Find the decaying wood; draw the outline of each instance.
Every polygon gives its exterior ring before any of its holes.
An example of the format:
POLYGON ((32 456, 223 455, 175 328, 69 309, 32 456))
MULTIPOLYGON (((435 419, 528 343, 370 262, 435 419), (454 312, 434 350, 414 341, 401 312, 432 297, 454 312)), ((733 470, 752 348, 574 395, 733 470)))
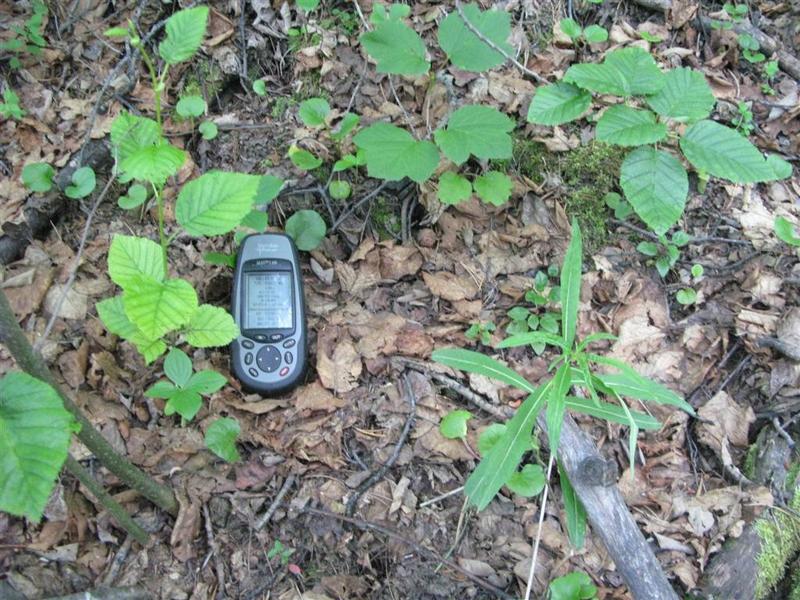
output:
MULTIPOLYGON (((750 34, 759 44, 761 49, 766 55, 773 56, 778 62, 781 69, 795 79, 800 80, 800 59, 781 48, 782 44, 748 22, 734 23, 733 30, 741 34, 750 34)), ((648 9, 665 13, 671 10, 672 5, 671 0, 633 0, 634 3, 648 9)), ((705 28, 710 28, 712 19, 705 17, 701 17, 701 22, 705 28)))
MULTIPOLYGON (((711 600, 725 600, 736 599, 749 600, 755 597, 756 583, 759 571, 757 560, 761 551, 761 541, 753 523, 749 523, 739 537, 728 541, 712 559, 702 578, 699 589, 701 597, 711 600)), ((784 438, 771 426, 766 426, 758 436, 754 480, 758 484, 770 486, 779 502, 783 493, 785 479, 792 455, 792 449, 784 438)))
POLYGON ((0 237, 0 264, 7 264, 21 257, 32 240, 45 237, 54 223, 64 214, 68 200, 63 194, 63 190, 70 185, 73 173, 81 166, 89 166, 96 172, 103 172, 112 165, 112 157, 110 147, 105 140, 89 140, 83 152, 84 160, 82 165, 77 164, 77 156, 54 177, 54 189, 44 195, 31 194, 23 210, 24 223, 16 224, 8 222, 2 225, 3 233, 0 237))

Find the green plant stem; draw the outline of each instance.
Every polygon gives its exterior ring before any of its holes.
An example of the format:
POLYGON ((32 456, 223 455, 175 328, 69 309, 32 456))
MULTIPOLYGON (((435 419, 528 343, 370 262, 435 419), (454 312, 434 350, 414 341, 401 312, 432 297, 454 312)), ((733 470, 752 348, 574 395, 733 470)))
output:
POLYGON ((154 193, 157 203, 157 214, 159 235, 159 239, 162 251, 163 261, 165 267, 165 271, 164 275, 167 276, 167 248, 171 240, 165 237, 164 226, 164 206, 161 186, 153 186, 154 193))
POLYGON ((148 544, 150 540, 148 533, 138 525, 119 503, 114 500, 80 463, 68 454, 64 467, 81 482, 97 499, 106 510, 113 516, 117 523, 137 541, 144 546, 148 544))
POLYGON ((178 504, 170 487, 159 483, 116 452, 106 440, 94 427, 82 412, 57 383, 43 359, 33 348, 21 329, 4 293, 0 289, 0 343, 4 344, 16 361, 18 367, 30 375, 39 379, 52 386, 61 397, 65 407, 75 418, 81 427, 78 437, 106 468, 115 474, 127 485, 137 490, 156 505, 173 515, 178 513, 178 504))
POLYGON ((162 135, 161 97, 162 85, 159 79, 153 62, 145 48, 142 46, 140 50, 143 61, 147 67, 154 93, 154 100, 156 121, 158 125, 159 135, 162 135))

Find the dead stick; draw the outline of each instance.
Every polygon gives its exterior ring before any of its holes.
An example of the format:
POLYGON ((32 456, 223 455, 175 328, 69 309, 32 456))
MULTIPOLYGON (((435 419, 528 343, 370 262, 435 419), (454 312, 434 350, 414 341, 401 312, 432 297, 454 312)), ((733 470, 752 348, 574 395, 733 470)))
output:
POLYGON ((260 530, 269 522, 285 496, 293 484, 296 476, 291 472, 284 482, 273 502, 263 516, 256 522, 255 527, 256 530, 260 530))

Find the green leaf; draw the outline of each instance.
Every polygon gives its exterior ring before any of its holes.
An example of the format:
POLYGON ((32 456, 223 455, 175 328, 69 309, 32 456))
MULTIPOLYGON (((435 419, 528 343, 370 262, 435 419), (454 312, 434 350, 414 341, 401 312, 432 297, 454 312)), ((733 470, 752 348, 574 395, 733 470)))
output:
POLYGON ((146 238, 117 234, 113 237, 108 256, 108 270, 111 280, 122 288, 126 288, 141 275, 147 275, 158 281, 162 280, 165 276, 166 270, 163 253, 160 245, 146 238))
POLYGON ((229 417, 224 417, 216 420, 209 426, 205 433, 205 443, 208 448, 219 457, 228 462, 235 462, 241 459, 235 444, 237 438, 240 432, 240 426, 237 420, 229 417))
MULTIPOLYGON (((691 268, 691 274, 693 278, 698 279, 703 275, 704 271, 704 267, 700 264, 694 264, 691 268)), ((798 245, 800 245, 800 238, 798 238, 798 245)))
POLYGON ((481 432, 478 439, 478 449, 481 455, 484 456, 490 452, 495 445, 503 436, 506 430, 506 425, 498 423, 493 423, 481 432))
POLYGON ((464 438, 467 433, 467 421, 474 415, 466 410, 454 410, 445 415, 442 419, 439 426, 440 433, 446 438, 451 439, 455 439, 464 438))
POLYGON ((404 129, 385 123, 376 123, 360 131, 353 139, 355 145, 364 150, 368 173, 372 177, 394 181, 408 177, 418 183, 424 182, 432 175, 439 163, 439 154, 435 145, 427 141, 417 141, 404 129))
POLYGON ((109 37, 128 37, 129 33, 128 28, 118 27, 113 27, 104 31, 103 35, 109 37))
MULTIPOLYGON (((560 461, 557 461, 557 465, 562 492, 562 496, 565 508, 566 517, 566 527, 570 541, 575 549, 581 549, 584 544, 586 529, 586 511, 569 480, 567 474, 560 461)), ((565 596, 564 599, 569 598, 575 598, 575 596, 565 596)))
POLYGON ((437 195, 441 203, 448 204, 455 204, 469 199, 472 194, 472 186, 468 180, 462 176, 450 171, 444 173, 440 176, 437 195))
POLYGON ((568 36, 572 41, 579 39, 583 31, 581 27, 574 19, 570 18, 564 18, 559 21, 559 26, 562 32, 568 36))
POLYGON ((199 49, 205 35, 209 9, 205 5, 194 8, 179 10, 167 19, 165 28, 166 32, 166 37, 160 44, 158 48, 159 54, 167 64, 176 64, 190 59, 199 49))
POLYGON ((139 184, 134 184, 129 187, 126 195, 120 196, 118 199, 118 203, 119 207, 127 210, 135 208, 143 204, 147 199, 147 189, 143 186, 139 184))
POLYGON ((532 331, 514 335, 501 341, 495 348, 502 349, 523 346, 540 343, 552 345, 556 346, 562 349, 566 349, 565 341, 559 337, 550 333, 538 331, 532 331))
POLYGON ((260 206, 268 205, 272 200, 278 196, 284 184, 284 180, 271 175, 263 175, 260 179, 255 201, 255 205, 260 206))
POLYGON ((633 418, 634 422, 640 429, 647 430, 656 430, 660 429, 661 425, 655 418, 645 413, 634 411, 626 411, 619 406, 603 402, 596 403, 583 398, 568 396, 566 400, 566 405, 567 409, 611 422, 618 423, 624 425, 629 425, 630 421, 628 414, 633 418))
POLYGON ((232 317, 225 309, 207 304, 203 304, 192 314, 183 332, 187 342, 195 347, 201 348, 225 346, 239 335, 239 329, 232 317))
POLYGON ((208 252, 203 255, 204 260, 209 264, 221 266, 235 267, 236 263, 236 254, 231 254, 216 252, 208 252))
POLYGON ((511 193, 512 183, 509 177, 505 174, 498 171, 488 171, 483 175, 477 176, 472 184, 478 197, 485 202, 490 203, 496 206, 500 206, 509 200, 511 193))
POLYGON ((286 233, 292 237, 298 249, 305 251, 311 251, 318 247, 326 235, 327 229, 325 222, 316 210, 300 210, 295 213, 286 221, 285 228, 286 233))
MULTIPOLYGON (((589 576, 582 572, 572 572, 555 579, 549 584, 549 600, 591 600, 597 598, 597 588, 593 585, 589 576)), ((584 524, 583 528, 585 532, 585 511, 582 519, 584 524)), ((579 547, 583 546, 583 536, 581 536, 581 542, 579 547)))
POLYGON ((636 248, 639 252, 647 256, 653 257, 658 256, 660 250, 660 246, 654 242, 640 242, 636 248))
POLYGON ((258 95, 262 97, 266 95, 266 82, 262 79, 258 79, 253 82, 252 87, 253 91, 258 95))
POLYGON ((331 197, 336 200, 345 200, 351 195, 351 187, 348 181, 340 180, 333 180, 329 186, 329 193, 331 197))
POLYGON ((800 247, 800 237, 795 232, 795 228, 791 222, 784 217, 778 216, 774 222, 774 231, 778 238, 791 246, 800 247))
MULTIPOLYGON (((439 44, 454 65, 463 70, 477 72, 485 71, 501 65, 505 62, 505 57, 499 52, 489 46, 471 31, 457 12, 453 11, 441 23, 438 34, 439 44)), ((470 24, 484 36, 509 55, 514 54, 514 49, 507 41, 511 33, 510 22, 510 14, 504 11, 496 10, 481 11, 476 4, 465 4, 463 8, 463 12, 470 24)))
POLYGON ((204 121, 198 126, 198 130, 204 140, 212 140, 216 138, 218 134, 218 126, 214 122, 210 121, 204 121))
POLYGON ((640 48, 630 47, 613 51, 607 55, 603 64, 582 64, 572 65, 565 74, 564 81, 595 92, 626 97, 635 95, 652 94, 660 90, 665 82, 664 75, 659 68, 650 54, 640 48))
POLYGON ((185 386, 185 389, 192 390, 203 395, 209 395, 214 393, 227 384, 227 379, 221 374, 212 370, 202 370, 193 374, 185 386))
POLYGON ((47 384, 21 372, 10 372, 0 379, 0 510, 14 515, 23 516, 37 522, 41 517, 62 465, 66 459, 72 431, 76 429, 72 415, 66 411, 57 392, 47 384))
POLYGON ((151 363, 166 351, 166 344, 158 338, 150 338, 142 333, 135 324, 131 322, 125 312, 124 303, 122 296, 118 296, 101 301, 96 304, 98 314, 108 331, 134 344, 145 360, 147 364, 151 363))
POLYGON ((295 145, 289 147, 288 156, 293 164, 301 170, 308 171, 318 168, 322 165, 322 160, 315 156, 310 152, 295 145))
POLYGON ((694 289, 690 288, 683 288, 676 293, 676 298, 677 302, 683 305, 690 305, 695 303, 697 298, 697 293, 694 289))
POLYGON ((649 147, 640 147, 628 154, 622 165, 620 175, 620 184, 628 201, 641 219, 658 235, 662 235, 677 222, 683 213, 688 193, 688 175, 679 161, 669 153, 649 147))
POLYGON ((164 142, 160 136, 157 122, 148 118, 136 116, 126 112, 121 112, 113 122, 110 133, 112 145, 115 150, 117 159, 120 163, 139 150, 164 142))
POLYGON ((199 411, 202 406, 202 398, 196 391, 184 389, 179 389, 168 398, 164 411, 167 416, 177 413, 187 421, 191 421, 199 411))
POLYGON ((157 382, 145 391, 144 395, 150 398, 165 399, 169 399, 178 392, 178 388, 170 382, 161 380, 157 382))
POLYGON ((758 149, 736 131, 710 120, 704 120, 696 123, 687 129, 680 141, 680 147, 689 162, 698 169, 712 175, 738 183, 750 183, 768 181, 776 179, 775 173, 758 149))
POLYGON ((242 220, 240 224, 241 227, 248 228, 258 232, 263 232, 268 225, 268 214, 264 211, 255 209, 257 210, 251 210, 242 220))
POLYGON ((34 163, 24 166, 22 173, 22 179, 24 186, 34 192, 38 192, 42 193, 48 191, 52 188, 55 172, 52 166, 47 163, 34 163))
POLYGON ((702 73, 690 68, 678 68, 665 72, 665 85, 656 93, 645 98, 648 104, 659 115, 681 121, 692 121, 705 118, 711 113, 716 101, 711 89, 702 73))
POLYGON ((531 433, 537 417, 543 406, 551 387, 549 383, 539 388, 536 388, 520 406, 514 416, 508 421, 504 435, 497 441, 470 476, 465 485, 465 494, 478 510, 483 510, 495 496, 500 489, 513 475, 524 453, 529 450, 531 433))
POLYGON ((164 362, 164 371, 166 376, 179 388, 183 388, 189 380, 193 372, 191 359, 182 351, 174 347, 168 354, 164 362))
POLYGON ((339 142, 345 139, 353 130, 358 124, 360 120, 360 116, 356 114, 348 112, 343 116, 336 129, 329 135, 333 140, 339 142))
POLYGON ((190 95, 181 97, 176 106, 176 110, 179 116, 186 118, 198 117, 204 114, 207 108, 207 105, 204 99, 198 95, 190 95))
POLYGON ((196 292, 189 283, 181 279, 170 279, 163 282, 148 276, 140 275, 130 281, 124 291, 123 298, 125 312, 131 322, 137 326, 146 337, 155 339, 186 324, 197 309, 198 304, 196 292))
POLYGON ((200 236, 221 235, 234 229, 251 210, 263 179, 258 176, 239 173, 215 172, 207 173, 183 186, 176 203, 176 220, 191 236, 200 236))
POLYGON ((65 194, 70 198, 77 199, 85 197, 92 193, 96 185, 95 173, 91 167, 86 166, 78 169, 74 172, 71 179, 72 185, 66 187, 65 194))
POLYGON ((297 6, 303 10, 309 12, 314 10, 320 5, 320 0, 297 0, 297 6))
POLYGON ((326 117, 330 114, 330 104, 324 98, 310 98, 301 103, 299 109, 299 115, 301 119, 306 126, 314 128, 324 126, 326 117))
POLYGON ((563 327, 562 334, 566 348, 571 348, 575 339, 579 309, 582 267, 582 238, 580 228, 576 220, 572 222, 572 237, 565 256, 561 271, 560 280, 563 327))
POLYGON ((609 34, 606 29, 598 25, 593 24, 584 29, 583 34, 586 40, 590 43, 601 43, 608 40, 609 34))
POLYGON ((376 70, 380 73, 384 73, 408 75, 420 75, 428 72, 430 64, 425 58, 426 49, 423 40, 415 31, 399 21, 393 20, 386 20, 377 26, 374 30, 361 35, 360 42, 367 52, 377 63, 376 70))
POLYGON ((434 136, 436 143, 448 158, 459 165, 465 162, 471 154, 482 159, 503 159, 510 158, 512 154, 512 140, 508 133, 514 129, 514 121, 493 107, 477 105, 468 105, 460 108, 450 115, 446 128, 436 130, 434 136))
POLYGON ((502 382, 529 393, 534 393, 538 389, 517 373, 508 367, 489 357, 477 352, 458 348, 448 348, 434 351, 431 356, 432 360, 463 371, 479 374, 502 382))
POLYGON ((560 434, 566 408, 566 398, 571 386, 571 367, 567 364, 562 364, 553 377, 551 391, 546 400, 546 419, 550 449, 557 450, 560 440, 560 434))
POLYGON ((158 186, 163 185, 167 179, 178 172, 186 159, 186 152, 168 143, 160 143, 155 145, 140 148, 123 159, 120 163, 120 170, 124 173, 126 180, 135 179, 151 182, 158 186))
POLYGON ((766 159, 767 165, 772 171, 773 176, 772 179, 778 180, 790 177, 792 173, 792 164, 776 155, 769 154, 766 159))
POLYGON ((546 481, 542 466, 533 464, 527 464, 519 471, 513 473, 506 483, 506 486, 514 493, 523 497, 533 497, 539 494, 544 489, 546 481))
POLYGON ((562 82, 558 82, 538 89, 528 109, 527 120, 532 123, 555 126, 562 124, 576 119, 588 109, 591 103, 591 95, 586 91, 574 85, 562 82))
POLYGON ((634 109, 624 105, 616 105, 607 109, 598 121, 596 131, 596 137, 600 141, 623 146, 635 146, 657 142, 664 139, 667 135, 667 129, 665 124, 656 122, 656 115, 648 111, 634 109))

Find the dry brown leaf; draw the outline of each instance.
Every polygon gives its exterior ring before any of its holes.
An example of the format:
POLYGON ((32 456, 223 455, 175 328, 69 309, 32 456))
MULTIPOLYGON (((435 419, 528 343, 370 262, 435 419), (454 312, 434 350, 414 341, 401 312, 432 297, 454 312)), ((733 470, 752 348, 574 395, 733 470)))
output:
POLYGON ((472 299, 479 292, 478 287, 472 278, 467 276, 459 276, 449 272, 443 271, 433 273, 423 272, 422 275, 426 285, 435 296, 439 297, 452 302, 472 299))
POLYGON ((298 410, 322 411, 331 412, 346 405, 346 401, 340 398, 335 396, 317 382, 299 388, 294 395, 295 399, 294 404, 298 410))

